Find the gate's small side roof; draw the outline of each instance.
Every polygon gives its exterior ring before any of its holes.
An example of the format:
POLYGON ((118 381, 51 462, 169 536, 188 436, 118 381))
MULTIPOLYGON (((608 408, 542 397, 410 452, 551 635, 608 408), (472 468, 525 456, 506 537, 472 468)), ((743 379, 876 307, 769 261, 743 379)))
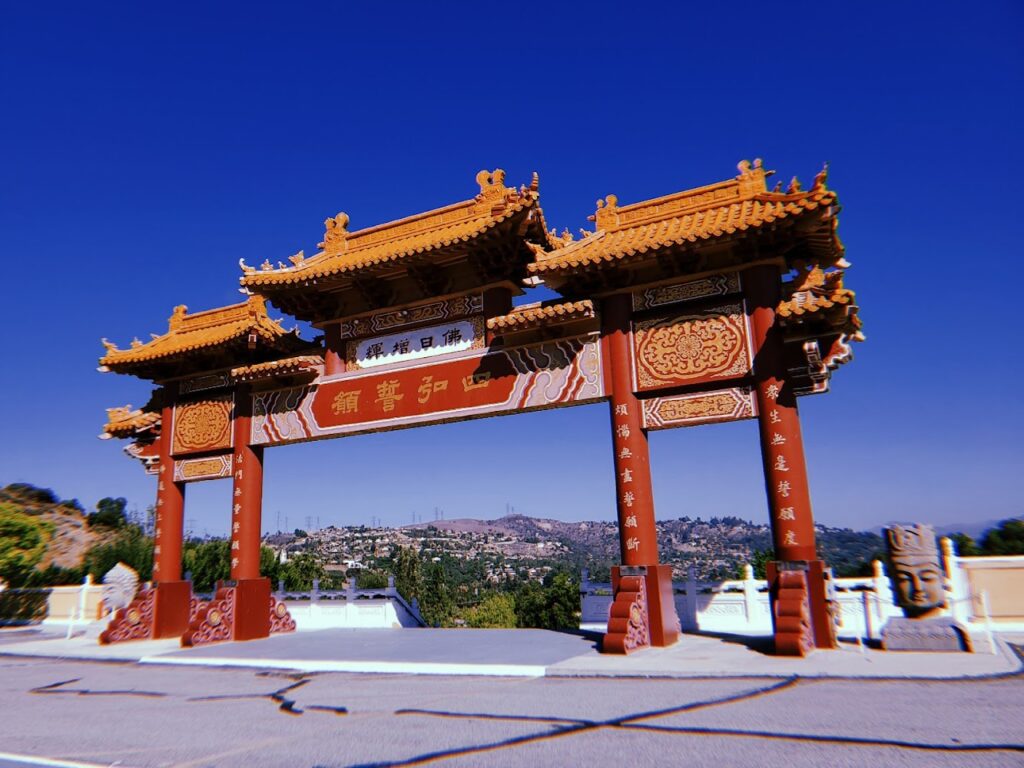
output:
POLYGON ((118 349, 116 345, 104 339, 106 354, 98 361, 104 370, 152 378, 161 366, 184 361, 198 354, 248 345, 253 335, 267 348, 283 353, 292 352, 308 344, 299 339, 295 332, 285 330, 280 321, 272 320, 267 314, 265 300, 259 296, 251 296, 241 303, 190 314, 184 305, 176 306, 169 320, 167 333, 154 336, 149 342, 133 341, 129 349, 118 349))

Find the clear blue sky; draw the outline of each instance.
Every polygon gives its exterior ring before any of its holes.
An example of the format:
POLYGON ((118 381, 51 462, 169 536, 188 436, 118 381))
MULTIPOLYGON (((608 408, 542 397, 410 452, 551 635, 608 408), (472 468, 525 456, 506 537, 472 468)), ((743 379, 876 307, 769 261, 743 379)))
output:
MULTIPOLYGON (((0 14, 0 248, 3 272, 0 483, 28 480, 90 505, 104 495, 124 495, 140 510, 154 500, 154 482, 111 441, 97 441, 106 407, 147 400, 147 383, 95 371, 103 335, 121 343, 163 330, 175 303, 197 310, 237 301, 238 258, 253 264, 315 249, 325 217, 344 209, 355 229, 468 198, 478 169, 501 167, 517 185, 537 170, 548 223, 577 230, 608 192, 627 203, 731 177, 739 160, 759 156, 782 177, 810 180, 826 159, 843 206, 841 228, 868 338, 825 396, 803 399, 802 411, 816 519, 860 529, 894 519, 947 523, 1021 515, 1022 413, 1018 296, 1022 6, 1018 2, 845 4, 682 4, 641 12, 642 4, 588 4, 558 10, 541 4, 476 4, 452 11, 445 3, 160 4, 6 3, 0 14)), ((573 519, 614 517, 607 407, 600 405, 272 449, 267 452, 264 526, 306 523, 409 522, 414 514, 495 517, 510 504, 526 514, 573 519)), ((731 515, 767 520, 755 425, 751 422, 658 433, 651 440, 659 517, 731 515)), ((223 482, 189 486, 186 516, 199 533, 226 531, 231 487, 223 482)))

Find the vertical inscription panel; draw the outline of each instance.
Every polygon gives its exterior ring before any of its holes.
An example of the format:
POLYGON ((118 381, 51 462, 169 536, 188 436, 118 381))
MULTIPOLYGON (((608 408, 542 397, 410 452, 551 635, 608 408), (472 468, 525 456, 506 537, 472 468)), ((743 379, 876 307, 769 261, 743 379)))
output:
POLYGON ((746 376, 750 373, 752 356, 746 315, 741 300, 687 314, 676 314, 636 321, 634 325, 634 346, 636 378, 635 384, 638 391, 648 391, 671 387, 725 381, 746 376))

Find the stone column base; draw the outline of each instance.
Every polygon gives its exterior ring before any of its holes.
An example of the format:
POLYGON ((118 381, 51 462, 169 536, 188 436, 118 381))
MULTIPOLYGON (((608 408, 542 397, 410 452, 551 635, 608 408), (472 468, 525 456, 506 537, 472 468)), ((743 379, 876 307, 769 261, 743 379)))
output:
POLYGON ((675 608, 671 565, 654 565, 650 566, 617 566, 612 568, 612 585, 614 598, 610 613, 607 632, 602 643, 602 652, 625 654, 648 646, 663 647, 674 644, 679 638, 681 631, 675 608))
POLYGON ((776 652, 781 655, 794 655, 803 656, 815 649, 834 649, 838 647, 832 607, 828 597, 827 570, 823 560, 786 562, 774 561, 767 564, 767 580, 769 584, 776 652))
POLYGON ((182 646, 193 646, 233 640, 237 641, 266 638, 271 634, 294 631, 295 623, 285 605, 271 595, 270 579, 264 578, 218 582, 214 599, 197 607, 193 614, 190 625, 182 637, 182 646))
POLYGON ((186 581, 159 582, 150 588, 140 590, 129 606, 117 611, 99 638, 100 645, 136 640, 179 637, 188 629, 192 599, 191 583, 186 581))

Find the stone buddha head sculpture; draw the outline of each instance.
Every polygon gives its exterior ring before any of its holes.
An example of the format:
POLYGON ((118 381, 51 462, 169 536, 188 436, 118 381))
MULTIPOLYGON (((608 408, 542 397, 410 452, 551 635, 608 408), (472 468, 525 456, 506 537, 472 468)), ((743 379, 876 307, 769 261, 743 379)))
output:
POLYGON ((925 618, 938 614, 945 605, 944 574, 940 561, 934 530, 931 526, 919 524, 912 526, 892 526, 884 530, 890 569, 890 579, 896 600, 908 618, 925 618))

